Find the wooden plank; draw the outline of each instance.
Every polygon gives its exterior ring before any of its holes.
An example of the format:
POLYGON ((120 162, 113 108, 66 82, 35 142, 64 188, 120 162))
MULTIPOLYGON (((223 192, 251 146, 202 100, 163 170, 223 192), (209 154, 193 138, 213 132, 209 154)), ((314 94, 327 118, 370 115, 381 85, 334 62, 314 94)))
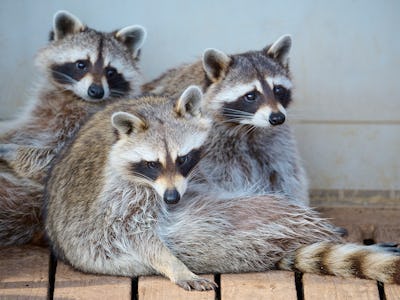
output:
POLYGON ((87 300, 94 299, 96 300, 101 299, 122 299, 131 300, 131 279, 126 277, 119 277, 87 274, 77 271, 61 262, 58 262, 55 283, 54 299, 64 298, 62 299, 83 299, 87 300))
MULTIPOLYGON (((400 220, 398 225, 397 223, 393 226, 388 225, 384 226, 379 226, 376 231, 376 235, 375 240, 377 243, 388 242, 394 242, 400 244, 400 220)), ((400 217, 400 213, 399 211, 399 215, 400 217)))
MULTIPOLYGON (((215 300, 215 291, 187 291, 173 283, 168 279, 164 277, 158 276, 146 276, 144 277, 140 277, 138 283, 138 300, 167 300, 171 299, 178 300, 215 300)), ((201 276, 210 280, 213 280, 213 275, 201 275, 201 276)))
POLYGON ((322 276, 311 274, 304 274, 303 279, 304 299, 309 300, 330 300, 334 299, 341 300, 379 300, 379 293, 376 281, 353 278, 343 278, 332 276, 322 276))
POLYGON ((385 294, 386 296, 386 300, 399 300, 400 298, 400 285, 390 284, 385 284, 384 287, 385 294))
POLYGON ((45 248, 30 246, 25 246, 21 247, 7 247, 0 249, 0 299, 47 299, 47 294, 49 251, 45 248))
POLYGON ((330 218, 332 223, 334 224, 348 229, 350 235, 349 240, 352 241, 361 242, 364 240, 369 240, 377 242, 386 242, 391 241, 396 242, 400 242, 400 209, 393 207, 363 207, 341 206, 336 207, 321 207, 317 208, 323 217, 330 218))
POLYGON ((297 299, 296 292, 295 281, 293 272, 279 271, 272 271, 264 273, 230 274, 221 274, 221 299, 223 300, 264 299, 284 300, 297 299))

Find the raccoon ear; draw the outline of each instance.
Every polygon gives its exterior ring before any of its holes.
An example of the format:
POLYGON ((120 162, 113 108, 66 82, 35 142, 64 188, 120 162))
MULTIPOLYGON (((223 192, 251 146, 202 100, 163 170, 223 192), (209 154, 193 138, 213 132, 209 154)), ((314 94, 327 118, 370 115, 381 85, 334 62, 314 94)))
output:
POLYGON ((292 40, 290 35, 283 35, 276 41, 270 46, 264 49, 265 52, 266 50, 266 55, 267 55, 274 59, 278 60, 283 66, 287 67, 288 61, 288 57, 291 46, 292 40))
POLYGON ((214 49, 206 49, 203 55, 203 67, 206 73, 208 78, 213 82, 215 82, 225 76, 225 72, 229 65, 231 61, 230 57, 224 53, 218 50, 214 49))
POLYGON ((132 52, 134 57, 136 57, 146 38, 147 34, 145 28, 139 25, 132 25, 134 26, 129 26, 124 28, 120 30, 115 33, 115 38, 117 39, 128 47, 132 52))
POLYGON ((201 107, 203 96, 202 92, 199 87, 192 85, 194 86, 190 86, 185 90, 177 101, 175 105, 175 110, 179 116, 184 116, 188 114, 192 116, 199 116, 201 113, 201 107))
POLYGON ((137 132, 144 131, 147 127, 146 121, 142 118, 136 115, 131 114, 126 112, 114 112, 111 118, 111 122, 113 126, 113 127, 117 129, 119 133, 126 135, 130 135, 133 132, 137 132))
POLYGON ((86 27, 77 17, 66 11, 59 11, 54 15, 53 24, 53 31, 51 37, 55 40, 59 40, 64 38, 65 36, 83 31, 86 27))

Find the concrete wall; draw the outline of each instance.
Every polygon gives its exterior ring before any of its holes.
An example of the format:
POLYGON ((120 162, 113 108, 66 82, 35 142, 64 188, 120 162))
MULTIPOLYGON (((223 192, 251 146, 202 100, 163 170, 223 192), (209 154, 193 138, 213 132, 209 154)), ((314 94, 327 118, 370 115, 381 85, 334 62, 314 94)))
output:
POLYGON ((290 116, 313 188, 338 189, 400 190, 400 86, 397 75, 400 68, 400 40, 397 32, 400 27, 400 1, 347 0, 333 1, 268 1, 264 0, 218 1, 207 0, 199 1, 130 1, 126 0, 104 1, 1 0, 0 6, 0 88, 2 92, 0 102, 0 119, 10 118, 19 107, 23 106, 35 78, 32 60, 37 50, 46 43, 54 12, 61 9, 69 10, 90 26, 105 31, 132 24, 141 24, 148 29, 148 39, 142 51, 142 69, 147 79, 151 79, 170 67, 196 59, 206 47, 214 47, 230 53, 262 48, 283 34, 290 33, 293 38, 291 62, 295 83, 295 103, 292 107, 290 116))

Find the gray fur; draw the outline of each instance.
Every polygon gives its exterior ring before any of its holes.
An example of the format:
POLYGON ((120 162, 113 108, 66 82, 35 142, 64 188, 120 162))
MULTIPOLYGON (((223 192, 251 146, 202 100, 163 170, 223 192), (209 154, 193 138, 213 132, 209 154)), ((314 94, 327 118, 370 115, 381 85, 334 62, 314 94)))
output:
MULTIPOLYGON (((177 171, 177 157, 193 149, 201 147, 212 124, 207 117, 186 109, 197 106, 186 104, 199 102, 195 99, 197 92, 184 93, 181 99, 173 101, 158 97, 148 97, 111 104, 104 110, 96 114, 82 128, 73 142, 57 159, 46 187, 46 231, 57 256, 81 271, 112 275, 133 276, 162 274, 185 289, 204 290, 215 288, 215 284, 192 273, 213 273, 265 271, 276 268, 321 274, 368 278, 390 283, 400 283, 400 256, 375 246, 371 247, 343 243, 332 225, 303 203, 277 195, 268 195, 236 198, 231 201, 200 195, 184 197, 178 204, 168 205, 163 199, 163 192, 167 187, 182 185, 182 178, 177 171), (155 180, 139 176, 130 169, 132 161, 159 161, 163 166, 163 171, 155 180), (127 130, 128 126, 119 126, 133 120, 136 130, 127 130), (110 119, 113 119, 119 133, 116 135, 110 119), (169 180, 167 174, 174 174, 169 180)), ((184 195, 186 188, 184 184, 180 192, 184 195)))
POLYGON ((47 46, 40 50, 35 60, 38 70, 37 87, 23 113, 0 128, 0 246, 37 242, 42 243, 43 228, 40 215, 44 180, 54 157, 87 119, 94 113, 104 108, 106 104, 122 97, 133 97, 141 92, 142 75, 139 69, 137 53, 145 37, 145 30, 140 26, 130 26, 116 32, 104 33, 87 27, 76 17, 66 11, 60 11, 54 16, 53 38, 47 46), (94 66, 96 61, 102 62, 107 65, 96 64, 80 81, 56 71, 53 66, 68 63, 76 64, 80 60, 89 60, 94 66), (124 91, 114 91, 109 82, 104 83, 104 69, 109 65, 114 67, 128 84, 124 91), (104 97, 94 100, 88 96, 88 86, 95 82, 104 88, 104 97), (61 80, 56 79, 55 74, 60 76, 61 80))
POLYGON ((214 284, 193 274, 183 263, 178 260, 164 244, 154 230, 161 214, 165 214, 167 209, 162 197, 166 188, 175 187, 183 194, 186 188, 186 180, 175 171, 176 163, 171 165, 165 157, 171 155, 170 159, 186 153, 181 153, 182 149, 189 151, 197 146, 193 142, 193 134, 200 138, 200 143, 204 142, 211 122, 200 114, 194 112, 196 105, 186 105, 198 102, 200 95, 197 88, 191 88, 191 92, 185 92, 180 99, 172 101, 162 98, 150 97, 110 104, 107 109, 97 114, 83 127, 70 147, 66 149, 54 166, 46 191, 46 231, 58 256, 83 271, 116 275, 133 276, 151 274, 163 274, 186 289, 212 289, 214 284), (157 180, 153 181, 131 172, 130 163, 144 160, 153 160, 162 163, 165 169, 157 180), (126 130, 127 126, 120 126, 123 120, 129 122, 134 121, 133 127, 139 124, 140 130, 126 130), (111 117, 120 134, 116 136, 110 121, 111 117), (173 177, 167 177, 172 171, 173 177))
MULTIPOLYGON (((274 43, 260 51, 253 51, 232 55, 227 55, 220 51, 213 49, 206 50, 202 61, 182 66, 168 71, 157 79, 144 85, 144 91, 161 95, 174 96, 187 85, 194 84, 202 86, 205 100, 205 109, 213 118, 214 124, 205 146, 205 155, 201 161, 189 189, 194 193, 208 193, 216 198, 228 198, 269 193, 279 193, 297 201, 308 204, 308 183, 305 171, 299 155, 292 131, 287 123, 272 127, 267 120, 253 120, 256 115, 240 111, 228 111, 232 120, 227 120, 223 111, 223 106, 227 103, 237 99, 228 97, 230 93, 237 96, 235 90, 241 85, 267 78, 284 78, 284 82, 291 84, 291 77, 287 64, 287 57, 290 47, 290 36, 284 36, 274 43)), ((270 107, 273 112, 279 110, 276 100, 270 95, 263 95, 267 100, 266 104, 260 108, 270 107)))

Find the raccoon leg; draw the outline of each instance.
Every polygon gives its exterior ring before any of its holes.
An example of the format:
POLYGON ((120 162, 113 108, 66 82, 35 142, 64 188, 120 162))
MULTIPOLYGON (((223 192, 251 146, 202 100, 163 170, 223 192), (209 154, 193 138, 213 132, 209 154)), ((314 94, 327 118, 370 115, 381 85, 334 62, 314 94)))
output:
POLYGON ((159 246, 154 248, 155 245, 152 243, 152 248, 157 250, 158 253, 153 253, 149 261, 153 268, 170 279, 170 280, 186 290, 196 290, 200 291, 216 289, 217 285, 215 283, 204 278, 199 277, 188 269, 184 263, 174 256, 166 246, 159 240, 155 241, 159 246))
POLYGON ((14 144, 0 144, 0 159, 8 163, 15 173, 22 177, 41 181, 45 176, 48 167, 51 161, 54 157, 54 153, 53 149, 49 147, 41 148, 30 146, 25 146, 14 144))
POLYGON ((43 189, 42 185, 37 184, 30 180, 26 179, 20 178, 9 172, 0 172, 0 246, 15 245, 27 243, 35 240, 39 243, 43 243, 42 239, 43 229, 40 220, 41 209, 42 205, 43 189))

